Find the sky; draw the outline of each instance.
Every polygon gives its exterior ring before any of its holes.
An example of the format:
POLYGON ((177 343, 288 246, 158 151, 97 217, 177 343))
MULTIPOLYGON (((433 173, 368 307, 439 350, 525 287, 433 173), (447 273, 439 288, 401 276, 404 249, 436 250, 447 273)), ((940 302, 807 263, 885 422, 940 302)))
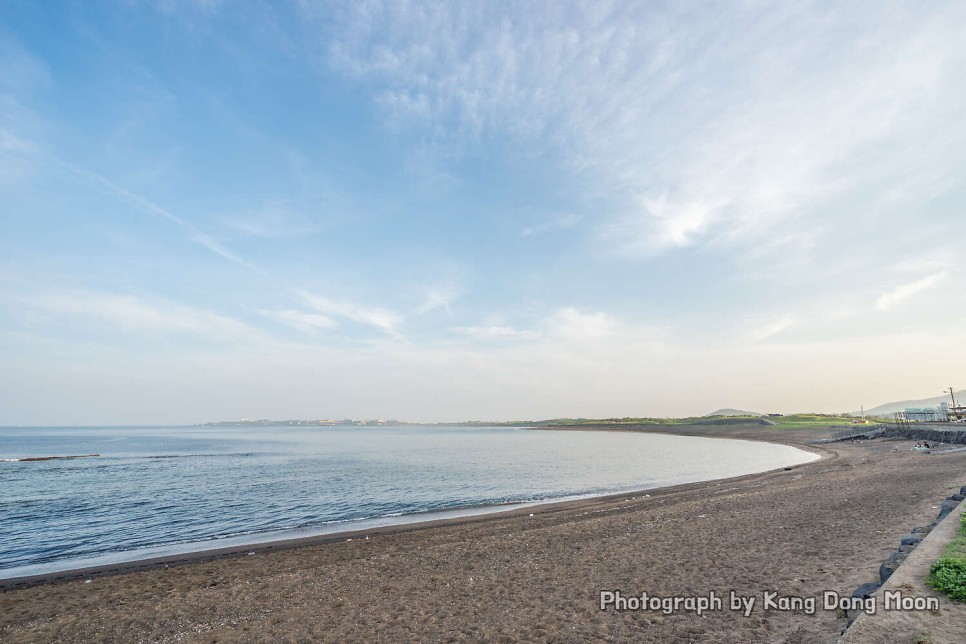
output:
POLYGON ((700 415, 724 406, 767 412, 842 412, 966 387, 966 170, 966 2, 387 2, 53 1, 5 0, 0 12, 0 425, 190 423, 247 418, 389 418, 425 421, 700 415))

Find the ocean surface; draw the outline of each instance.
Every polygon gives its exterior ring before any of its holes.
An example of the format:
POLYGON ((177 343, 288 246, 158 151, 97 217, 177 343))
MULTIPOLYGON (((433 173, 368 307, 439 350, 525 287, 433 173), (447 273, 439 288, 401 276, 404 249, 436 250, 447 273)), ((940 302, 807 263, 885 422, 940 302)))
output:
POLYGON ((0 428, 0 579, 188 551, 391 524, 455 514, 481 513, 517 504, 574 498, 742 475, 815 460, 817 456, 790 447, 748 441, 595 431, 527 431, 518 428, 408 427, 260 427, 0 428), (95 453, 100 457, 29 462, 14 459, 95 453))

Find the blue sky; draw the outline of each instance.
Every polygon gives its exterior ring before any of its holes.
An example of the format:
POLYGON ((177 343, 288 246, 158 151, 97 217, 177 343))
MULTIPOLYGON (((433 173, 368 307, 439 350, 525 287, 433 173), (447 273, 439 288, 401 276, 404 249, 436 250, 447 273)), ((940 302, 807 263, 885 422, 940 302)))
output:
POLYGON ((851 3, 237 2, 199 1, 11 2, 0 9, 0 424, 183 423, 246 417, 446 420, 703 414, 723 405, 765 411, 842 411, 966 386, 966 302, 962 297, 966 233, 966 40, 964 3, 851 3))

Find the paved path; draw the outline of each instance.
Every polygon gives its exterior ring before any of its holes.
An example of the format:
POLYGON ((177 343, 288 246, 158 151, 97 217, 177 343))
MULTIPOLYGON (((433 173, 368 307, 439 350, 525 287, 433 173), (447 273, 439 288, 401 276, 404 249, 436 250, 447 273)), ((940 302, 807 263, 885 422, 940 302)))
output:
POLYGON ((874 615, 862 614, 840 640, 840 644, 895 644, 900 643, 919 644, 962 644, 966 639, 966 604, 956 602, 926 586, 924 582, 931 566, 940 556, 946 545, 956 536, 960 523, 960 516, 966 509, 965 500, 934 528, 879 590, 876 594, 876 611, 874 615), (886 591, 892 593, 901 592, 904 597, 932 597, 939 598, 939 611, 883 610, 886 591))

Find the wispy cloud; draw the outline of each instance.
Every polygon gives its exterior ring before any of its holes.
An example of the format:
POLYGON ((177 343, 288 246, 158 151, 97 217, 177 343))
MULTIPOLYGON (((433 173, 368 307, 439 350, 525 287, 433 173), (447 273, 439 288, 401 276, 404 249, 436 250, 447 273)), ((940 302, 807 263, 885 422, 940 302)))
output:
POLYGON ((566 307, 555 312, 548 320, 548 334, 553 337, 557 337, 570 341, 585 341, 603 338, 611 334, 615 329, 615 321, 604 312, 588 313, 573 307, 566 307))
POLYGON ((452 313, 450 305, 462 295, 462 290, 457 283, 445 283, 427 287, 424 291, 424 299, 422 303, 416 310, 417 315, 422 315, 431 311, 439 309, 443 309, 448 313, 452 313))
POLYGON ((476 339, 494 339, 528 341, 542 340, 556 344, 577 346, 585 342, 604 340, 612 337, 618 328, 617 322, 610 316, 602 312, 589 313, 574 307, 564 307, 554 311, 542 319, 533 320, 532 328, 520 329, 504 324, 486 324, 474 326, 460 326, 450 328, 455 332, 476 339))
POLYGON ((292 212, 287 208, 279 204, 274 204, 257 213, 238 214, 222 217, 221 220, 229 227, 247 236, 267 238, 280 238, 297 237, 314 234, 321 230, 321 226, 308 218, 292 212))
MULTIPOLYGON (((266 273, 241 256, 230 250, 219 241, 169 210, 120 186, 99 174, 68 164, 63 164, 72 171, 95 182, 104 187, 111 193, 133 203, 143 209, 175 224, 188 232, 188 239, 206 248, 213 253, 229 261, 245 268, 262 274, 266 273)), ((360 324, 373 327, 394 335, 399 335, 397 327, 402 318, 392 311, 379 307, 369 307, 343 300, 336 300, 310 293, 299 288, 283 284, 282 288, 303 300, 306 304, 320 313, 340 316, 360 324)))
POLYGON ((313 313, 308 313, 290 309, 285 310, 259 310, 262 315, 275 321, 295 329, 305 334, 311 335, 321 331, 330 330, 338 327, 338 323, 329 317, 313 313))
POLYGON ((14 134, 10 131, 0 130, 0 153, 21 153, 30 152, 35 150, 35 145, 14 134))
POLYGON ((519 235, 522 237, 529 237, 567 229, 574 227, 581 221, 582 217, 576 214, 568 213, 547 221, 524 228, 519 235))
POLYGON ((0 129, 0 185, 13 185, 27 177, 32 164, 32 160, 37 150, 35 144, 8 130, 0 129))
MULTIPOLYGON (((862 5, 722 5, 698 12, 677 4, 504 5, 373 2, 332 12, 306 6, 305 12, 329 24, 328 63, 369 85, 393 123, 403 122, 436 139, 471 145, 490 137, 516 137, 552 153, 608 200, 594 222, 608 248, 636 257, 701 244, 721 243, 748 248, 773 237, 828 227, 830 236, 842 232, 839 214, 827 204, 833 196, 854 204, 875 201, 882 185, 899 185, 906 201, 930 197, 947 184, 962 164, 966 130, 949 111, 966 103, 966 91, 957 80, 966 55, 956 28, 966 17, 962 3, 933 4, 929 11, 893 3, 870 22, 862 5)), ((898 216, 870 206, 867 219, 898 216)))
POLYGON ((749 330, 746 335, 747 339, 752 342, 761 342, 779 334, 801 323, 800 319, 794 316, 786 315, 778 319, 766 322, 755 327, 749 330))
POLYGON ((132 192, 104 177, 96 173, 65 162, 66 167, 75 173, 92 181, 107 189, 110 193, 132 203, 142 209, 175 224, 187 232, 189 240, 202 246, 225 259, 248 269, 256 269, 253 265, 238 255, 228 249, 220 242, 191 223, 158 204, 132 192))
POLYGON ((909 283, 903 284, 881 294, 875 303, 875 309, 880 311, 892 309, 900 303, 922 292, 933 288, 936 286, 948 276, 948 271, 941 271, 924 277, 918 280, 909 283))
POLYGON ((670 201, 666 193, 656 197, 645 197, 639 200, 646 216, 643 217, 638 213, 620 222, 616 228, 623 239, 618 242, 618 247, 625 252, 633 254, 644 254, 669 248, 690 246, 698 241, 702 235, 706 235, 727 202, 722 200, 717 202, 695 201, 685 203, 670 201))
POLYGON ((134 295, 84 290, 65 290, 47 292, 30 296, 25 300, 25 306, 46 315, 75 324, 79 322, 94 325, 100 325, 127 333, 151 336, 174 335, 200 337, 208 340, 228 342, 247 341, 264 338, 263 334, 256 329, 233 318, 206 310, 187 306, 159 298, 150 298, 134 295))
POLYGON ((212 14, 218 11, 223 3, 223 0, 153 0, 152 4, 160 11, 168 14, 180 11, 187 7, 203 14, 212 14))
POLYGON ((519 330, 509 326, 493 325, 487 326, 467 326, 453 327, 451 330, 459 334, 475 339, 489 340, 490 339, 509 339, 530 340, 537 339, 544 336, 541 332, 536 330, 519 330))
POLYGON ((309 307, 316 311, 325 315, 331 315, 345 318, 356 323, 375 328, 395 336, 399 335, 397 328, 402 320, 401 316, 388 308, 363 306, 355 303, 343 300, 337 300, 310 293, 300 289, 291 289, 293 293, 298 294, 309 307))
POLYGON ((48 67, 42 60, 31 53, 12 38, 5 34, 0 43, 0 89, 9 90, 32 89, 49 85, 51 77, 48 67))
POLYGON ((0 34, 0 185, 13 185, 31 175, 34 169, 39 165, 36 161, 39 147, 35 141, 43 127, 33 105, 40 90, 47 88, 50 83, 50 74, 45 63, 5 34, 0 34))

